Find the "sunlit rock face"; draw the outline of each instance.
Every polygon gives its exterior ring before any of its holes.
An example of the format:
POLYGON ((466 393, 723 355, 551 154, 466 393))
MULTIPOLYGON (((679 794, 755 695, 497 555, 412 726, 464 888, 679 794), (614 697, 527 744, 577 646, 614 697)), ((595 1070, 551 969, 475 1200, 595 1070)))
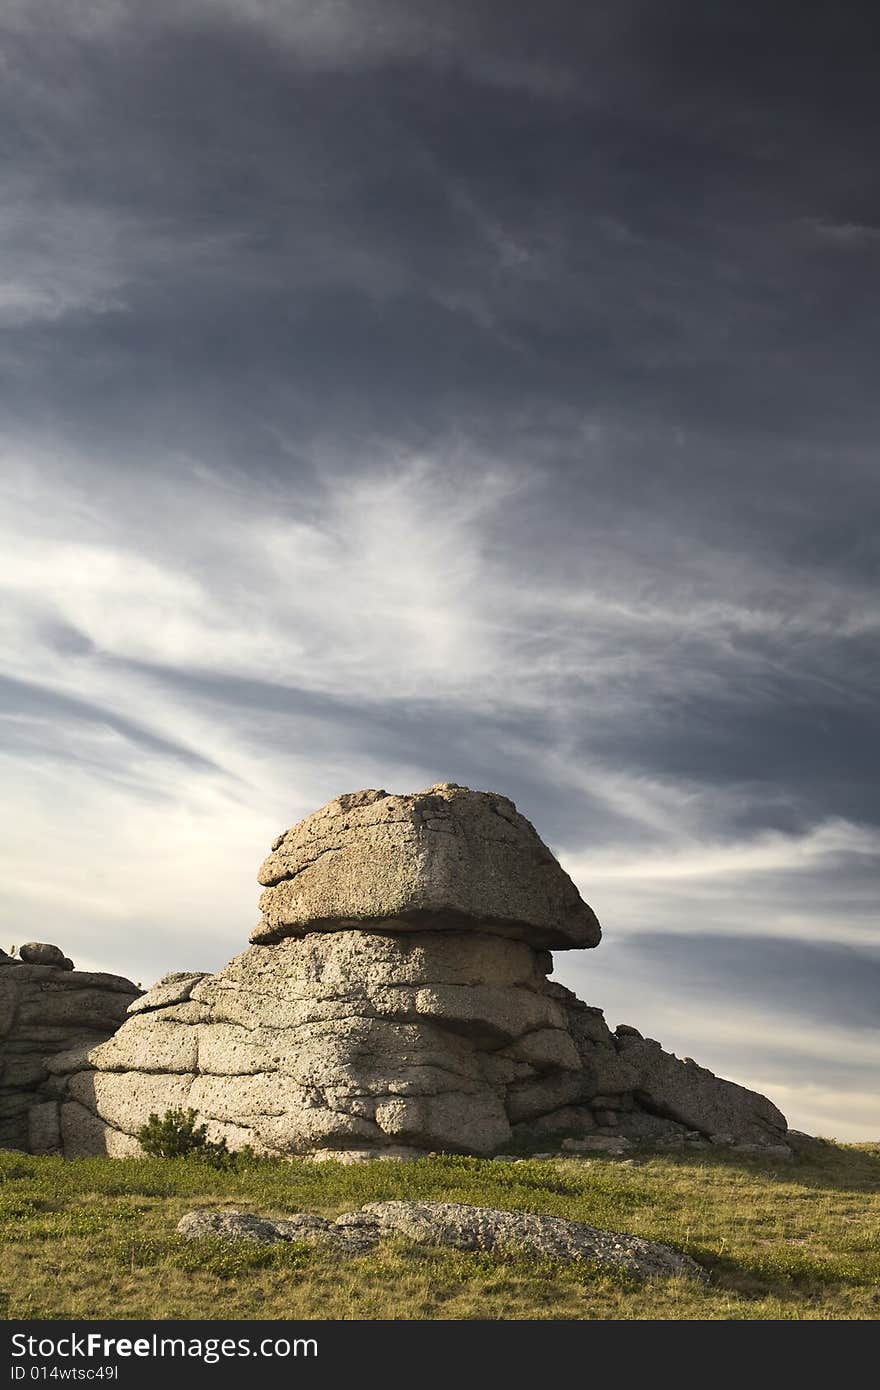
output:
POLYGON ((571 880, 531 825, 507 797, 443 783, 416 794, 396 796, 374 789, 341 796, 278 837, 259 872, 262 918, 250 940, 260 944, 317 930, 376 929, 393 932, 451 931, 499 934, 540 947, 560 949, 597 946, 601 933, 598 921, 571 880))

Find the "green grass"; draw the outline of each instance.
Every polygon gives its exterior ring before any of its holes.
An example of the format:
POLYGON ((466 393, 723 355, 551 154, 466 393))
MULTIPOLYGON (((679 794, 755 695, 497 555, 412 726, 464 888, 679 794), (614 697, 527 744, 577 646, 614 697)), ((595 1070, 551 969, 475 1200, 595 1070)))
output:
POLYGON ((0 1152, 0 1293, 9 1293, 9 1318, 328 1318, 837 1319, 880 1317, 880 1145, 816 1144, 789 1162, 717 1151, 640 1156, 633 1164, 602 1158, 503 1163, 453 1156, 427 1158, 413 1164, 377 1163, 365 1165, 254 1162, 238 1172, 217 1171, 179 1159, 72 1161, 0 1152), (366 1202, 396 1197, 447 1200, 558 1215, 671 1243, 692 1253, 712 1274, 707 1288, 670 1279, 644 1285, 588 1267, 550 1263, 517 1255, 466 1254, 389 1243, 351 1260, 300 1245, 261 1246, 213 1241, 186 1243, 174 1234, 179 1216, 192 1208, 230 1206, 275 1215, 301 1210, 333 1215, 366 1202))

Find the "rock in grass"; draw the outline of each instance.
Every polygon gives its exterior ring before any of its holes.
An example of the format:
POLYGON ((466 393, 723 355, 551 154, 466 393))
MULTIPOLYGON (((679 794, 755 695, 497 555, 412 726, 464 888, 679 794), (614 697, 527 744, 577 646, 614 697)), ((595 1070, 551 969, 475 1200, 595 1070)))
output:
POLYGON ((210 1237, 261 1243, 275 1243, 283 1238, 274 1221, 254 1214, 234 1210, 192 1212, 185 1214, 177 1224, 177 1233, 191 1240, 210 1237))
POLYGON ((456 1249, 489 1251, 520 1250, 545 1258, 573 1261, 594 1261, 643 1279, 676 1275, 704 1281, 706 1274, 692 1258, 666 1245, 630 1235, 610 1232, 561 1218, 450 1203, 392 1201, 369 1204, 360 1210, 362 1215, 377 1221, 380 1235, 401 1235, 419 1244, 440 1245, 456 1249))
POLYGON ((575 1262, 589 1262, 645 1280, 673 1276, 704 1282, 708 1275, 691 1257, 667 1245, 631 1235, 612 1232, 562 1218, 442 1202, 387 1201, 368 1204, 333 1221, 301 1213, 277 1222, 248 1213, 233 1211, 187 1213, 178 1224, 177 1232, 189 1240, 208 1236, 264 1242, 291 1240, 328 1243, 354 1251, 366 1250, 384 1238, 400 1237, 420 1245, 496 1253, 518 1251, 544 1258, 575 1262))
POLYGON ((227 1209, 218 1211, 198 1211, 185 1214, 176 1227, 177 1233, 189 1241, 208 1238, 262 1244, 275 1244, 283 1242, 296 1242, 331 1246, 338 1253, 357 1254, 369 1249, 378 1242, 378 1234, 370 1228, 360 1229, 356 1224, 348 1228, 314 1215, 299 1213, 277 1221, 248 1212, 227 1209))

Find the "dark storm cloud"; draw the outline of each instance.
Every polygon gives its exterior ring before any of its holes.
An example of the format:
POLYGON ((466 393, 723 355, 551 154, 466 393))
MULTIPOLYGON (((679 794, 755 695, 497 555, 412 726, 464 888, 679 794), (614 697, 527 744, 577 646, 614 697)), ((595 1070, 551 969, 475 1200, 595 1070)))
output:
POLYGON ((812 1019, 817 1026, 834 1026, 844 1019, 849 1028, 874 1030, 878 1028, 877 1000, 880 996, 880 949, 859 950, 833 945, 801 943, 794 952, 790 941, 768 938, 739 940, 732 936, 701 935, 697 943, 690 937, 661 933, 631 936, 620 950, 638 957, 647 974, 656 979, 659 992, 674 994, 675 980, 684 977, 704 1005, 723 998, 746 999, 781 1025, 783 1018, 812 1019))
MULTIPOLYGON (((364 67, 356 44, 340 56, 279 44, 276 32, 197 5, 188 23, 139 22, 73 45, 38 34, 12 49, 6 111, 10 161, 67 209, 100 208, 117 224, 121 308, 36 332, 32 350, 82 364, 69 384, 75 400, 107 383, 93 368, 106 358, 131 412, 137 386, 161 400, 182 378, 202 406, 232 383, 235 408, 258 413, 290 379, 319 412, 340 398, 359 424, 382 428, 392 409, 406 432, 433 427, 448 408, 498 413, 514 393, 534 405, 600 410, 627 419, 730 432, 755 445, 763 434, 848 437, 854 406, 870 410, 867 348, 877 332, 864 277, 876 286, 877 247, 827 233, 874 225, 866 212, 841 207, 839 168, 815 152, 825 116, 807 102, 811 79, 853 115, 859 113, 859 73, 837 81, 801 33, 736 18, 732 26, 692 13, 667 27, 646 7, 629 7, 613 22, 601 7, 586 22, 564 5, 537 27, 488 5, 470 22, 442 64, 432 60, 430 14, 425 10, 424 50, 411 31, 364 67), (530 41, 558 75, 558 88, 520 93, 481 79, 479 41, 526 60, 530 41), (759 55, 793 47, 792 88, 779 91, 777 65, 759 55), (682 65, 691 74, 685 97, 678 86, 682 65)), ((871 151, 858 126, 848 153, 855 187, 870 167, 871 151)), ((441 8, 452 31, 461 12, 441 8)))
MULTIPOLYGON (((873 6, 737 5, 416 0, 198 0, 137 6, 130 0, 9 0, 0 19, 0 414, 5 436, 5 743, 35 804, 30 834, 38 838, 58 801, 50 760, 89 835, 122 834, 124 801, 104 813, 87 779, 100 770, 138 802, 186 807, 174 829, 213 880, 223 845, 365 780, 394 789, 446 778, 506 791, 609 904, 608 961, 648 989, 654 970, 711 995, 705 971, 735 980, 745 1008, 770 1008, 769 979, 797 1013, 847 1025, 849 976, 865 1011, 876 972, 843 948, 870 936, 878 812, 878 303, 880 252, 873 6), (752 945, 732 957, 731 883, 750 914, 752 945), (804 948, 788 985, 778 935, 804 948), (842 953, 822 955, 823 913, 842 953), (674 935, 678 914, 688 916, 687 952, 674 935)), ((188 859, 178 898, 145 868, 139 934, 161 916, 173 938, 191 875, 188 859)), ((75 879, 83 934, 104 910, 75 879)), ((165 842, 162 822, 149 819, 137 843, 165 842)))
MULTIPOLYGON (((644 771, 713 783, 738 782, 751 784, 752 796, 740 809, 748 822, 759 814, 763 823, 781 829, 795 829, 825 813, 878 823, 880 815, 876 789, 880 775, 880 743, 877 738, 878 709, 875 700, 827 696, 822 678, 816 681, 819 692, 804 696, 810 679, 802 672, 785 676, 772 675, 748 701, 736 689, 737 676, 733 672, 727 699, 723 690, 708 699, 664 699, 651 720, 629 732, 623 748, 620 731, 610 726, 600 730, 584 720, 583 745, 611 765, 622 757, 644 771), (787 787, 791 798, 785 803, 774 802, 774 788, 787 787), (857 766, 853 766, 853 751, 861 749, 857 766), (763 815, 755 805, 764 795, 763 815)), ((825 670, 834 668, 830 652, 825 670)))

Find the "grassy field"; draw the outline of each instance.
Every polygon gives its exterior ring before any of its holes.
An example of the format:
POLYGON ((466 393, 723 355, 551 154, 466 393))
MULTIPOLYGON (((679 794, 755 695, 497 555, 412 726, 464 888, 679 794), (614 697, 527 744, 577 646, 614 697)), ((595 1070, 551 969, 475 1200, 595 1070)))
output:
POLYGON ((385 1163, 348 1167, 335 1164, 256 1162, 239 1172, 219 1172, 181 1160, 60 1160, 0 1152, 0 1290, 9 1294, 9 1318, 117 1318, 860 1319, 880 1317, 880 1145, 815 1144, 790 1162, 724 1152, 640 1155, 633 1162, 599 1158, 503 1163, 449 1156, 403 1165, 385 1163), (188 1209, 228 1205, 275 1215, 301 1210, 334 1215, 364 1202, 399 1197, 448 1200, 559 1215, 676 1244, 704 1263, 712 1276, 706 1289, 672 1280, 642 1285, 592 1270, 510 1255, 501 1257, 391 1245, 347 1261, 307 1247, 182 1242, 175 1234, 176 1221, 188 1209))

